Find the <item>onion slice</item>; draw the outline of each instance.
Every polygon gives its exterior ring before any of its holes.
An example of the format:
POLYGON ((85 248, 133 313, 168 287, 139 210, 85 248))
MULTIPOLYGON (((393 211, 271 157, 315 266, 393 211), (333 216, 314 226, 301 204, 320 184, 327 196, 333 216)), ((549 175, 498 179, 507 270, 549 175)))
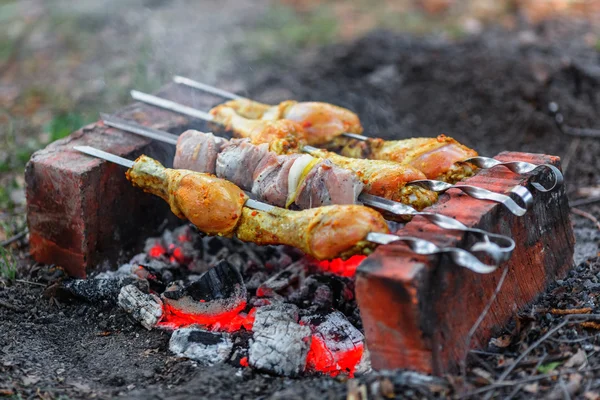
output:
POLYGON ((288 194, 286 203, 286 207, 289 207, 295 200, 297 196, 297 192, 298 188, 312 168, 319 162, 319 159, 313 157, 307 154, 305 154, 295 160, 288 174, 288 194))

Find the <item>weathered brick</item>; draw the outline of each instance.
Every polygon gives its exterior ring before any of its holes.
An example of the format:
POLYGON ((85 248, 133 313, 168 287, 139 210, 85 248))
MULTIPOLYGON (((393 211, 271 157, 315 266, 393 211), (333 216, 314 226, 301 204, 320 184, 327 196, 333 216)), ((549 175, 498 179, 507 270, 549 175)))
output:
MULTIPOLYGON (((499 192, 508 192, 515 184, 528 185, 534 195, 534 206, 524 217, 516 217, 499 204, 476 200, 455 189, 448 191, 441 201, 428 210, 456 218, 467 225, 512 236, 517 244, 512 257, 493 274, 481 275, 456 266, 446 258, 430 258, 416 256, 401 245, 382 246, 360 266, 357 272, 356 293, 374 369, 407 368, 435 374, 442 374, 455 368, 468 352, 467 336, 495 290, 504 268, 510 268, 504 284, 492 306, 471 340, 471 348, 484 347, 495 332, 502 328, 516 312, 532 301, 551 281, 564 274, 572 266, 574 239, 569 217, 569 208, 564 188, 550 193, 540 193, 530 188, 531 176, 517 175, 500 166, 490 170, 485 170, 465 182, 499 192)), ((441 230, 420 217, 416 217, 398 233, 418 236, 446 246, 455 246, 461 243, 461 235, 441 230)), ((495 158, 502 161, 521 160, 538 164, 543 163, 560 164, 558 157, 506 152, 495 158)))
MULTIPOLYGON (((154 228, 170 215, 168 208, 161 200, 132 187, 124 177, 125 168, 79 153, 71 148, 76 145, 89 145, 131 159, 143 153, 166 162, 172 160, 174 148, 138 136, 107 127, 99 122, 85 127, 35 153, 26 167, 27 216, 30 234, 30 252, 36 261, 63 266, 72 276, 84 277, 88 269, 106 260, 114 260, 120 256, 123 249, 128 249, 146 232, 154 228)), ((119 117, 134 119, 146 125, 159 129, 181 131, 190 123, 187 118, 149 106, 136 103, 116 113, 119 117)), ((160 93, 175 99, 182 96, 180 89, 170 85, 160 93)))

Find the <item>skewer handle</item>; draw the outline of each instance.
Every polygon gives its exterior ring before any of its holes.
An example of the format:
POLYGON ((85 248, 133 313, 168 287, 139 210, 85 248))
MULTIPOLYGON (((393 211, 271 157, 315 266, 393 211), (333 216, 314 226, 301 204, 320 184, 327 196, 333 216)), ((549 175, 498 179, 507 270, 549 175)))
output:
POLYGON ((408 236, 399 236, 390 234, 374 233, 367 234, 367 239, 376 243, 385 244, 390 244, 396 242, 403 242, 409 246, 415 253, 422 255, 436 255, 445 254, 449 255, 456 264, 460 266, 471 270, 477 273, 490 273, 496 270, 498 266, 497 264, 487 264, 482 262, 474 255, 463 249, 455 248, 442 248, 426 240, 408 236))
POLYGON ((534 164, 522 161, 515 161, 503 162, 487 157, 478 156, 470 158, 464 161, 473 164, 480 168, 487 169, 499 166, 503 166, 515 173, 522 174, 532 172, 537 169, 548 169, 553 179, 551 186, 546 187, 537 182, 532 182, 532 186, 541 192, 549 192, 561 186, 564 179, 562 172, 555 166, 548 164, 534 164))
POLYGON ((510 192, 518 197, 525 207, 520 207, 512 198, 507 195, 498 193, 478 187, 469 185, 453 185, 445 182, 432 180, 417 180, 406 184, 417 186, 440 193, 443 193, 448 190, 454 188, 462 191, 472 197, 481 200, 487 200, 499 203, 506 207, 512 214, 522 217, 533 204, 533 196, 525 187, 518 185, 512 188, 510 192))

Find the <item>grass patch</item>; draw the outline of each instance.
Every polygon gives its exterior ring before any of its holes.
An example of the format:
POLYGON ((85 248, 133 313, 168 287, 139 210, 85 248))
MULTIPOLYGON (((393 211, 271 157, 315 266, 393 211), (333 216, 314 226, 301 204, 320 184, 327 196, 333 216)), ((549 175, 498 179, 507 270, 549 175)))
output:
MULTIPOLYGON (((46 130, 49 132, 49 138, 50 142, 63 138, 67 136, 74 131, 89 123, 93 122, 94 120, 91 116, 84 113, 74 112, 60 112, 53 117, 46 130)), ((32 153, 28 153, 24 152, 18 155, 19 159, 27 161, 32 153)))
POLYGON ((3 247, 0 247, 0 277, 5 279, 12 280, 16 278, 17 267, 17 263, 15 258, 11 251, 3 247))
POLYGON ((324 7, 317 7, 309 12, 301 13, 296 12, 292 7, 281 5, 275 5, 270 9, 257 25, 261 27, 257 32, 249 35, 243 46, 251 50, 260 59, 269 59, 282 52, 287 53, 313 45, 322 45, 331 43, 336 39, 339 29, 338 22, 330 10, 324 7))

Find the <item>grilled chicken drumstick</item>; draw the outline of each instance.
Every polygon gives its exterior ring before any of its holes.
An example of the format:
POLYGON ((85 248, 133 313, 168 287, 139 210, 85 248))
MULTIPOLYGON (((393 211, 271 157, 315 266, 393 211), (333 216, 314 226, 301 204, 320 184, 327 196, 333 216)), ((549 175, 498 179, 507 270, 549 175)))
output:
MULTIPOLYGON (((312 148, 308 152, 314 156, 329 160, 335 165, 352 171, 358 175, 365 186, 366 193, 411 205, 419 210, 431 205, 437 201, 437 196, 434 192, 420 190, 416 191, 410 186, 405 185, 412 181, 426 179, 425 175, 416 168, 394 162, 379 160, 366 160, 341 156, 333 152, 312 148)), ((302 132, 301 124, 288 120, 265 121, 253 120, 242 117, 230 108, 220 106, 210 111, 215 118, 215 122, 219 122, 235 132, 237 136, 250 139, 254 144, 269 144, 271 151, 279 153, 295 153, 309 148, 304 145, 304 135, 297 136, 295 132, 302 132)))
POLYGON ((388 227, 382 216, 374 210, 358 205, 341 205, 322 207, 300 211, 292 211, 270 206, 268 211, 252 209, 244 206, 248 198, 244 191, 232 183, 209 174, 200 173, 187 170, 165 168, 158 162, 146 156, 140 156, 126 174, 133 185, 162 198, 169 204, 172 212, 181 219, 187 219, 201 230, 207 234, 238 238, 243 241, 250 241, 260 245, 277 244, 284 244, 296 247, 319 260, 350 256, 356 254, 368 254, 375 245, 365 240, 368 233, 373 232, 389 233, 388 227))
MULTIPOLYGON (((402 241, 416 254, 427 255, 448 254, 458 265, 480 273, 489 273, 497 269, 497 264, 485 264, 472 254, 461 248, 442 248, 428 241, 414 237, 390 235, 385 221, 378 213, 366 207, 355 205, 336 205, 301 211, 291 211, 271 206, 248 198, 243 191, 231 183, 213 176, 186 170, 177 170, 166 168, 156 161, 146 156, 139 157, 135 162, 86 146, 74 146, 75 150, 119 164, 129 168, 125 176, 136 186, 165 200, 176 215, 193 223, 201 230, 207 233, 232 237, 262 245, 275 244, 291 245, 318 259, 344 258, 356 254, 368 254, 376 244, 387 244, 402 241)), ((471 251, 488 253, 491 243, 483 242, 472 245, 471 251)))
POLYGON ((328 160, 318 160, 311 156, 298 154, 276 156, 272 153, 268 153, 266 144, 255 146, 247 139, 233 139, 229 141, 211 134, 190 130, 178 136, 164 131, 157 130, 126 120, 101 113, 103 124, 176 146, 174 167, 214 174, 235 184, 245 190, 251 190, 258 200, 265 201, 272 205, 288 205, 291 199, 299 208, 309 208, 331 204, 353 204, 358 201, 396 218, 409 219, 415 215, 420 215, 441 228, 472 234, 490 246, 485 249, 495 261, 505 261, 516 245, 513 240, 505 236, 467 227, 458 220, 438 214, 416 210, 410 206, 360 192, 363 186, 351 172, 330 164, 328 160), (288 160, 278 160, 287 156, 288 160))
POLYGON ((390 141, 369 138, 363 141, 340 135, 344 133, 360 133, 362 129, 357 117, 355 125, 346 123, 337 114, 343 114, 339 109, 353 115, 350 111, 324 103, 309 102, 305 103, 286 101, 277 106, 271 106, 245 99, 239 99, 226 102, 210 110, 215 122, 222 124, 240 136, 251 138, 256 144, 277 139, 284 139, 295 144, 323 145, 327 148, 339 152, 341 155, 354 158, 391 161, 415 168, 425 174, 427 179, 437 179, 453 183, 473 175, 476 167, 462 161, 477 156, 477 152, 444 135, 433 138, 419 138, 390 141), (338 123, 325 123, 313 125, 311 119, 317 119, 314 115, 319 116, 321 120, 332 120, 338 123), (283 111, 295 108, 310 108, 311 113, 287 112, 283 111), (353 132, 342 129, 348 125, 354 126, 353 132), (324 141, 325 136, 331 140, 324 141), (315 136, 314 131, 320 132, 315 136))
MULTIPOLYGON (((437 138, 419 138, 395 141, 384 141, 380 139, 371 138, 352 132, 345 132, 338 135, 339 140, 334 140, 333 145, 338 147, 343 154, 351 157, 356 155, 357 150, 352 148, 357 146, 357 142, 347 141, 341 138, 354 139, 368 144, 360 151, 360 157, 387 160, 411 164, 426 174, 429 179, 439 179, 452 183, 473 174, 474 167, 487 169, 502 166, 515 173, 522 174, 529 173, 538 169, 548 169, 551 175, 551 181, 545 185, 536 182, 532 184, 538 191, 549 192, 561 186, 563 181, 563 175, 559 169, 549 164, 542 164, 538 165, 520 161, 500 162, 488 157, 477 156, 475 151, 464 146, 452 139, 442 135, 437 138), (445 160, 432 168, 431 159, 445 160), (446 143, 436 145, 434 140, 446 143)), ((174 76, 174 82, 233 100, 249 100, 243 97, 212 86, 208 85, 180 76, 174 76)), ((197 112, 199 111, 191 109, 186 111, 197 112)), ((262 118, 270 115, 266 112, 262 118)))
POLYGON ((343 133, 351 133, 360 134, 363 130, 357 115, 347 109, 326 103, 320 102, 300 102, 289 100, 273 106, 246 99, 236 99, 216 107, 210 112, 217 118, 223 118, 223 122, 232 116, 231 111, 244 118, 256 121, 256 123, 283 120, 292 121, 298 123, 304 134, 308 144, 315 145, 321 145, 327 143, 343 133))
MULTIPOLYGON (((490 200, 504 205, 512 213, 518 216, 523 216, 532 205, 533 198, 527 188, 518 185, 511 189, 510 193, 516 195, 524 206, 519 205, 509 196, 471 185, 454 185, 443 181, 423 179, 406 180, 404 176, 411 167, 394 162, 379 160, 376 167, 373 160, 348 159, 331 152, 321 151, 321 155, 340 164, 346 168, 350 168, 360 176, 367 186, 367 190, 377 197, 383 197, 392 192, 396 196, 392 200, 406 201, 407 195, 410 202, 418 207, 421 207, 413 202, 420 200, 414 194, 410 187, 418 187, 438 193, 442 193, 453 188, 459 189, 470 196, 480 200, 490 200), (393 174, 395 179, 387 179, 380 181, 381 185, 377 184, 373 179, 389 178, 389 175, 382 174, 382 168, 393 174), (361 165, 370 167, 362 169, 361 165), (343 164, 339 161, 344 158, 343 164), (401 166, 404 170, 398 170, 401 166)), ((210 114, 177 103, 173 101, 132 90, 131 95, 136 99, 166 109, 203 119, 214 123, 215 118, 210 114)), ((311 146, 305 145, 297 150, 309 153, 320 150, 311 146)), ((492 161, 494 166, 500 164, 495 160, 476 157, 472 159, 486 162, 492 161)), ((278 140, 269 142, 271 150, 277 151, 276 149, 283 146, 276 146, 278 140)), ((292 152, 288 140, 283 139, 285 151, 292 152)), ((417 173, 422 174, 419 170, 413 170, 417 173)), ((506 162, 501 164, 508 166, 506 162)), ((436 198, 432 192, 432 198, 436 198)))

